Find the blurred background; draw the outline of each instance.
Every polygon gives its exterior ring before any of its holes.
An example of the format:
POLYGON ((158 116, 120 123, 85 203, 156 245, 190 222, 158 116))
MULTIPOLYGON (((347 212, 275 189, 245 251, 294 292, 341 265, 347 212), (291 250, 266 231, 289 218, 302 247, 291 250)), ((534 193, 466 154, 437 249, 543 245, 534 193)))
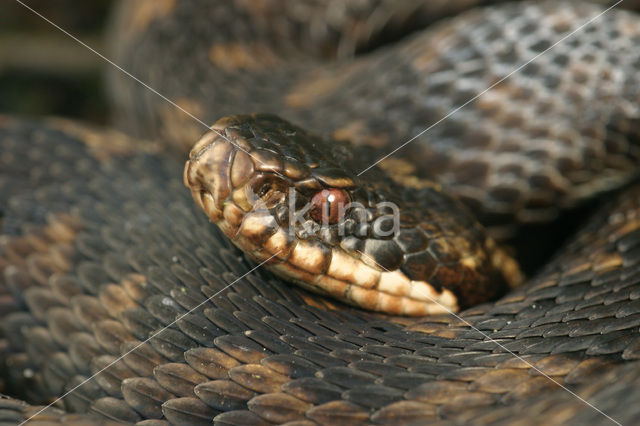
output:
MULTIPOLYGON (((3 0, 0 5, 0 114, 14 114, 31 116, 52 115, 63 116, 106 125, 109 121, 104 72, 108 65, 99 57, 14 0, 3 0)), ((20 0, 93 48, 109 57, 104 35, 113 9, 118 0, 95 0, 83 2, 76 0, 20 0)), ((640 9, 640 0, 626 0, 619 6, 631 9, 640 9)), ((616 0, 591 0, 606 5, 613 4, 616 0)), ((491 3, 498 0, 473 0, 478 3, 491 3)))
MULTIPOLYGON (((105 66, 104 61, 69 37, 15 1, 5 0, 0 6, 0 112, 23 115, 53 115, 79 118, 85 121, 102 124, 108 121, 103 72, 105 66)), ((101 53, 105 53, 103 36, 114 0, 94 0, 86 2, 75 0, 24 0, 26 4, 101 53)))

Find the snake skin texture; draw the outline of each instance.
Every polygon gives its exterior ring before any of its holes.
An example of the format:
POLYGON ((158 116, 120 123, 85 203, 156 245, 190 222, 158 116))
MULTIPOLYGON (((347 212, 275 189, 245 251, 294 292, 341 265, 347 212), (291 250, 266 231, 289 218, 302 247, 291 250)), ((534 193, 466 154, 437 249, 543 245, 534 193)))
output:
MULTIPOLYGON (((620 404, 616 397, 635 402, 640 344, 640 187, 634 186, 603 208, 577 238, 534 279, 497 302, 472 308, 460 315, 482 334, 453 316, 438 316, 412 320, 376 315, 306 294, 259 269, 244 276, 253 267, 200 213, 181 184, 179 163, 154 154, 113 148, 120 135, 99 133, 63 123, 43 124, 2 119, 1 193, 3 198, 2 301, 5 388, 34 404, 46 402, 99 373, 58 404, 69 412, 89 412, 102 419, 132 422, 156 418, 160 424, 208 424, 213 417, 217 424, 265 424, 301 421, 305 424, 401 423, 439 421, 548 420, 605 419, 539 373, 543 372, 604 409, 620 422, 637 422, 637 404, 620 404), (16 159, 43 162, 41 168, 16 159)), ((3 409, 16 418, 35 409, 9 400, 3 409)), ((49 410, 46 415, 65 423, 69 415, 49 410)))
POLYGON ((327 152, 325 146, 336 146, 336 142, 323 140, 273 115, 257 114, 226 117, 218 121, 194 146, 185 165, 184 182, 190 189, 194 199, 214 223, 242 250, 257 262, 271 260, 265 266, 286 280, 361 308, 397 315, 421 316, 438 313, 452 312, 498 298, 522 280, 517 264, 499 248, 469 211, 433 182, 421 189, 401 187, 379 170, 360 180, 352 171, 362 164, 362 150, 344 146, 327 152), (358 207, 345 209, 344 216, 331 225, 327 219, 326 224, 295 206, 311 206, 315 197, 329 189, 358 207), (296 221, 294 214, 303 215, 304 220, 296 221))
MULTIPOLYGON (((64 424, 113 424, 123 422, 156 425, 183 424, 257 425, 372 424, 611 424, 611 420, 559 387, 559 383, 624 425, 640 420, 640 186, 632 183, 600 209, 558 255, 524 285, 495 302, 476 306, 455 317, 446 315, 410 319, 365 312, 293 287, 254 265, 205 219, 182 184, 182 159, 159 152, 157 144, 131 139, 113 131, 98 131, 64 121, 29 121, 0 117, 0 299, 2 375, 1 423, 14 424, 25 420, 64 424), (37 406, 65 397, 41 413, 37 406)), ((269 11, 269 2, 237 1, 213 17, 196 2, 140 2, 119 47, 119 60, 135 74, 208 122, 225 113, 275 108, 290 119, 321 133, 371 146, 401 141, 439 112, 460 104, 456 94, 475 94, 519 60, 500 50, 511 43, 533 53, 527 31, 556 28, 543 16, 557 17, 561 36, 602 9, 591 5, 517 4, 469 12, 428 30, 427 50, 416 56, 422 32, 395 50, 378 51, 363 29, 335 48, 340 20, 309 34, 317 49, 305 48, 305 25, 273 25, 303 34, 297 47, 301 60, 273 78, 285 59, 255 40, 286 40, 290 34, 265 37, 274 28, 249 26, 250 5, 269 11), (363 69, 369 83, 384 80, 398 89, 383 98, 364 91, 363 69), (429 72, 423 91, 407 89, 421 66, 429 72), (319 54, 337 60, 322 72, 304 55, 319 54), (329 116, 339 97, 358 101, 345 107, 343 118, 329 116), (472 65, 479 57, 498 67, 474 77, 472 65), (362 62, 345 66, 342 59, 360 50, 373 52, 362 62), (455 72, 431 70, 430 54, 455 72), (221 45, 201 36, 222 27, 221 45), (480 54, 471 48, 481 35, 490 42, 480 54), (424 106, 407 116, 400 105, 424 106), (184 56, 161 54, 160 47, 184 56), (459 40, 462 50, 448 50, 459 40), (470 81, 459 77, 471 71, 470 81), (429 98, 438 105, 421 104, 429 98)), ((568 45, 551 52, 542 68, 525 70, 483 102, 507 102, 506 110, 482 116, 480 101, 453 117, 458 126, 447 125, 424 137, 436 142, 456 128, 463 134, 448 135, 451 149, 431 154, 450 156, 413 172, 441 179, 472 207, 479 201, 498 207, 480 211, 488 224, 552 217, 556 206, 574 204, 588 192, 599 192, 623 181, 637 168, 638 56, 638 20, 633 14, 617 11, 606 15, 568 45), (460 185, 434 165, 459 161, 458 136, 491 134, 474 142, 497 151, 511 143, 524 148, 533 131, 510 113, 538 116, 542 139, 569 133, 556 144, 538 144, 524 158, 518 153, 478 173, 477 162, 461 168, 460 185), (525 188, 552 185, 537 176, 540 157, 552 157, 571 180, 529 199, 525 188), (503 209, 514 204, 532 208, 521 218, 503 209), (510 182, 517 192, 491 191, 493 182, 510 182), (547 98, 562 89, 573 94, 561 102, 547 98), (488 195, 477 195, 472 183, 481 180, 488 195), (595 89, 586 81, 608 81, 595 89)), ((128 89, 130 100, 120 91, 122 110, 150 132, 150 127, 183 148, 193 143, 203 130, 142 90, 128 89)))
MULTIPOLYGON (((315 133, 380 148, 380 157, 434 124, 500 80, 506 80, 397 152, 392 159, 407 159, 414 166, 411 174, 440 182, 453 195, 470 206, 483 224, 494 227, 497 238, 512 233, 509 223, 531 223, 554 218, 562 208, 574 206, 588 196, 619 185, 635 173, 640 155, 637 148, 640 86, 638 79, 640 32, 636 15, 614 9, 543 54, 553 43, 570 34, 604 10, 594 4, 575 2, 519 2, 473 10, 441 23, 398 44, 349 61, 320 62, 306 44, 297 49, 285 41, 306 39, 298 27, 261 25, 252 3, 237 2, 208 5, 192 2, 177 3, 155 19, 149 19, 117 56, 118 62, 208 124, 226 115, 244 112, 273 112, 315 133), (542 55, 533 63, 508 76, 536 55, 542 55)), ((201 125, 137 84, 119 75, 113 92, 124 96, 118 107, 141 127, 145 136, 158 134, 187 150, 203 131, 201 125)), ((323 17, 322 10, 308 15, 323 17)))

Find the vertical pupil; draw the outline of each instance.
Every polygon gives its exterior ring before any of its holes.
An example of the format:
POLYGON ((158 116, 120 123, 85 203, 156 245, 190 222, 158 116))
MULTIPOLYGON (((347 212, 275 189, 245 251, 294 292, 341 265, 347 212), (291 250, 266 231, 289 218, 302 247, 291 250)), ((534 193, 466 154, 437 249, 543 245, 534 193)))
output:
POLYGON ((331 210, 332 204, 335 200, 335 198, 336 198, 334 194, 328 194, 330 195, 326 196, 326 201, 325 206, 326 204, 326 209, 324 212, 326 220, 329 224, 332 220, 332 212, 331 210))
POLYGON ((312 217, 318 222, 333 224, 340 220, 340 212, 341 204, 345 198, 342 191, 337 189, 326 189, 316 193, 312 200, 313 209, 311 213, 312 217))

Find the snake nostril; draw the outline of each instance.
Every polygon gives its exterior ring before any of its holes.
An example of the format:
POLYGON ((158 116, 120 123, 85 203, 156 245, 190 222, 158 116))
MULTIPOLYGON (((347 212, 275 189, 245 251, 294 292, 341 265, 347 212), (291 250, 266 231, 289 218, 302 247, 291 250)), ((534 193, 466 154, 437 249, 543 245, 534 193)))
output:
POLYGON ((267 176, 258 176, 254 185, 250 185, 249 189, 253 194, 252 198, 254 203, 259 202, 260 206, 269 209, 276 207, 284 201, 286 192, 285 188, 282 183, 267 176))
POLYGON ((266 182, 261 186, 257 189, 256 194, 257 195, 261 198, 266 196, 267 194, 273 190, 273 186, 270 182, 266 182))

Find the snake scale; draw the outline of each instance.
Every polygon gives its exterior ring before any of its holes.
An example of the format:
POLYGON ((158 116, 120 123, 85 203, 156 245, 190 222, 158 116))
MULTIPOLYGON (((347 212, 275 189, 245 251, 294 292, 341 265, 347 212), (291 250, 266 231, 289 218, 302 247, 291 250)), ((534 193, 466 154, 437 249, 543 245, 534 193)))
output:
MULTIPOLYGON (((184 424, 445 424, 636 423, 640 417, 640 187, 630 182, 637 168, 640 107, 640 20, 630 12, 613 9, 542 55, 557 40, 605 10, 601 6, 570 2, 518 3, 481 7, 418 30, 439 15, 451 15, 479 2, 406 2, 400 8, 392 1, 302 2, 236 0, 227 2, 124 1, 113 26, 116 62, 206 122, 235 112, 272 111, 328 140, 351 141, 359 154, 352 163, 363 168, 499 80, 505 80, 370 171, 371 178, 390 173, 411 192, 445 190, 473 211, 496 240, 516 235, 521 224, 544 221, 590 197, 627 184, 595 213, 549 262, 522 285, 497 300, 468 308, 456 316, 446 314, 409 318, 362 310, 293 286, 250 261, 222 232, 210 223, 182 184, 183 156, 166 154, 188 149, 206 130, 152 93, 125 78, 110 76, 115 108, 124 127, 165 145, 62 120, 33 121, 0 117, 0 302, 3 393, 12 395, 0 399, 1 423, 105 424, 128 422, 149 425, 184 424), (378 46, 383 39, 398 40, 401 29, 415 30, 391 47, 378 46), (508 77, 509 72, 537 53, 540 58, 508 77), (408 160, 418 157, 427 160, 413 168, 408 160)), ((236 117, 218 123, 218 131, 232 138, 234 121, 254 122, 254 135, 275 122, 288 136, 299 134, 281 119, 236 117)), ((334 171, 317 174, 327 181, 343 176, 334 171)), ((339 143, 325 150, 349 156, 339 143)), ((437 211, 436 219, 460 218, 437 211)))

